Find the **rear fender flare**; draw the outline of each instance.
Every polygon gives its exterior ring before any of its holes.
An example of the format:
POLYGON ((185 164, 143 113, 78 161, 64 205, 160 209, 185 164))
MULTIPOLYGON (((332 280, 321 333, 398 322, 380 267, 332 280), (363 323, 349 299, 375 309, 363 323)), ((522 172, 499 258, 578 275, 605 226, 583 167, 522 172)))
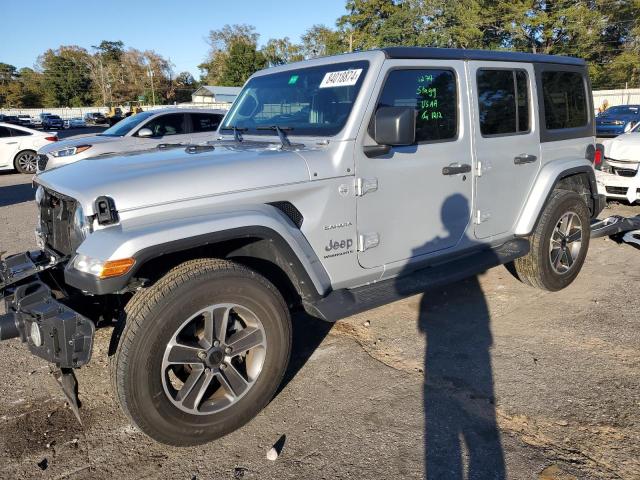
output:
POLYGON ((563 178, 578 174, 586 174, 589 179, 589 183, 593 205, 588 205, 591 211, 594 211, 597 199, 597 185, 593 168, 590 162, 585 159, 577 159, 558 162, 553 162, 544 166, 539 173, 518 220, 515 227, 514 233, 518 236, 525 236, 531 234, 541 214, 548 199, 552 192, 563 178))

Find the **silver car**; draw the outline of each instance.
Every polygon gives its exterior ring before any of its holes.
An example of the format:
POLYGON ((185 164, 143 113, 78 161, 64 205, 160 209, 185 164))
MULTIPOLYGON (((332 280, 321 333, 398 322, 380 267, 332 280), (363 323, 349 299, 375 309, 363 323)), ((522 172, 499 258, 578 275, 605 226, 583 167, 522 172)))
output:
POLYGON ((46 147, 39 150, 38 173, 85 159, 107 154, 153 149, 162 144, 191 143, 201 143, 215 139, 215 133, 226 112, 222 110, 186 109, 169 108, 160 110, 142 112, 124 119, 100 134, 78 137, 57 143, 52 148, 46 147))

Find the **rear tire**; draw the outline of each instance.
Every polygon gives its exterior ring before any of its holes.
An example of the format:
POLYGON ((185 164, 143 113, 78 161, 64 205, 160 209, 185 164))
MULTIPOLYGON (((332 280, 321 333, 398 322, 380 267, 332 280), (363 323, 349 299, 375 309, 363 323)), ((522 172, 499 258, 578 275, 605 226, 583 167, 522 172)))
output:
POLYGON ((529 254, 516 260, 506 267, 525 284, 547 291, 557 291, 566 287, 574 281, 581 269, 587 254, 590 238, 590 214, 582 197, 574 191, 554 190, 550 197, 530 239, 531 248, 529 254))
POLYGON ((281 382, 288 363, 291 347, 291 323, 288 309, 281 295, 273 285, 254 271, 229 261, 199 258, 177 266, 152 286, 135 294, 125 309, 126 323, 115 354, 111 360, 112 380, 116 395, 125 413, 148 436, 159 442, 176 446, 198 445, 214 440, 239 428, 249 421, 267 405, 281 382))

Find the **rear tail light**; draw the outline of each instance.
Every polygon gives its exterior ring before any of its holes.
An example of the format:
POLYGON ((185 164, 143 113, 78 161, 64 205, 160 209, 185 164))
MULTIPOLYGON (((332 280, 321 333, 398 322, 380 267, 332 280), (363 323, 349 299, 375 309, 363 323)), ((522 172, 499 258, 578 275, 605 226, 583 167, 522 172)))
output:
POLYGON ((49 137, 45 137, 45 140, 49 141, 54 142, 58 141, 58 137, 56 136, 47 136, 49 137))

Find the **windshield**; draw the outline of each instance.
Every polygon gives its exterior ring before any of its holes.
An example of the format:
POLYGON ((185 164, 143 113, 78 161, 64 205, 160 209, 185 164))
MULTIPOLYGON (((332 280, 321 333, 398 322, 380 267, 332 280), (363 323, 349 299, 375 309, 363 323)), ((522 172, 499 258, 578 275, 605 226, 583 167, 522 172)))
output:
POLYGON ((120 121, 100 134, 98 135, 107 136, 124 136, 141 123, 153 115, 156 112, 150 111, 130 116, 120 121))
POLYGON ((368 69, 368 61, 354 61, 288 71, 256 77, 250 80, 244 88, 221 126, 221 130, 235 128, 250 134, 273 135, 273 131, 264 130, 264 128, 278 126, 291 135, 331 136, 341 131, 350 113, 368 69))

